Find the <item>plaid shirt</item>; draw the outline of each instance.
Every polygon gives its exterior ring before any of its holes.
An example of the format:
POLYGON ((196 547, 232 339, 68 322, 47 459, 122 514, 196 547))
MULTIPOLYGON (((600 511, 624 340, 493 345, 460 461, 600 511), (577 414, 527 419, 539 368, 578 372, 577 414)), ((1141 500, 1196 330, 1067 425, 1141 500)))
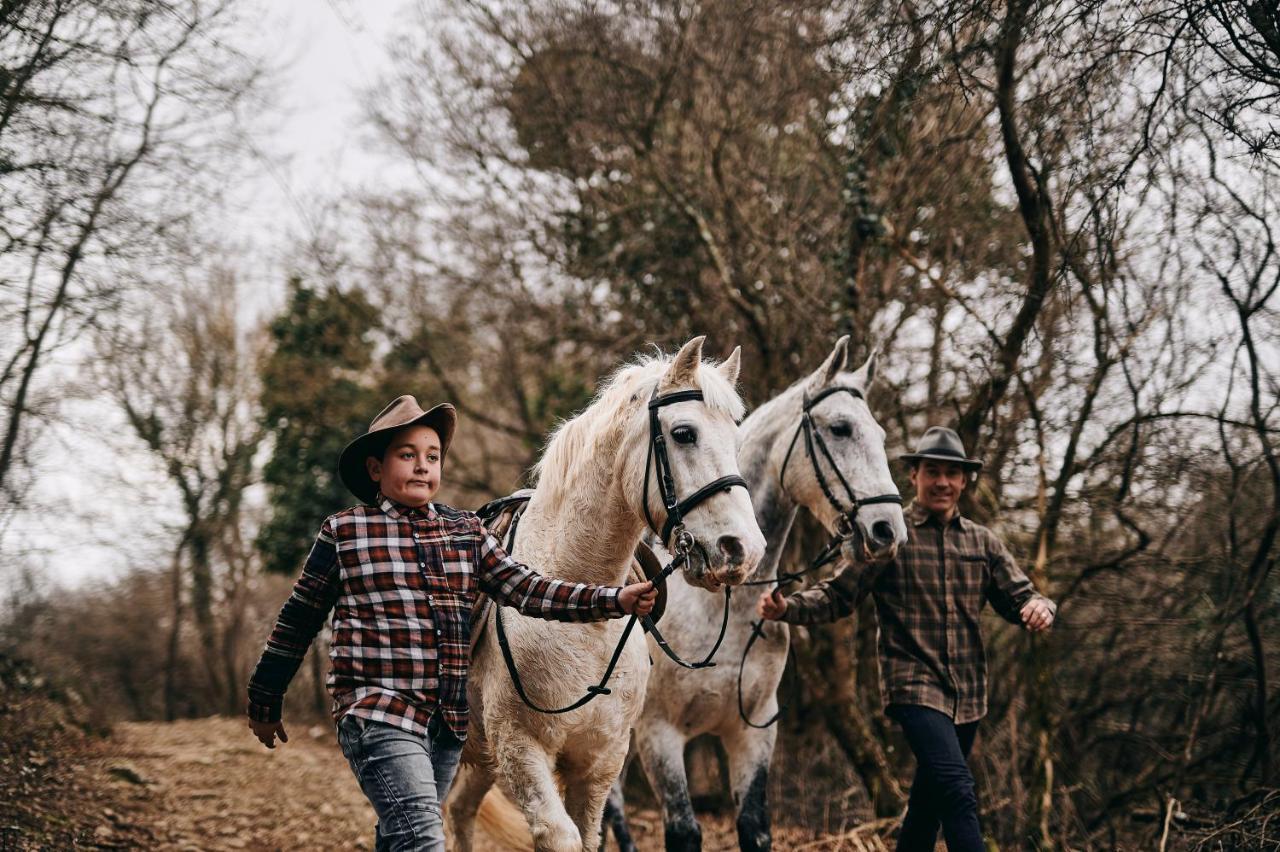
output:
POLYGON ((469 666, 469 616, 479 591, 518 609, 523 615, 570 621, 602 620, 622 615, 617 587, 577 584, 545 578, 509 557, 474 514, 431 503, 420 509, 405 508, 379 494, 379 507, 361 506, 326 518, 293 592, 284 605, 249 684, 248 715, 259 722, 280 720, 285 690, 332 609, 331 671, 328 677, 335 721, 348 713, 424 735, 435 709, 458 738, 465 738, 467 726, 466 680, 469 666))
POLYGON ((883 565, 852 564, 827 581, 789 597, 784 620, 796 624, 827 622, 852 614, 868 591, 874 596, 879 624, 878 639, 881 688, 884 704, 924 705, 951 716, 957 725, 977 720, 987 713, 986 658, 980 630, 979 613, 987 600, 1005 620, 1021 625, 1020 610, 1031 598, 1040 597, 1000 540, 990 530, 957 514, 943 525, 917 504, 907 508, 908 538, 894 560, 883 565))

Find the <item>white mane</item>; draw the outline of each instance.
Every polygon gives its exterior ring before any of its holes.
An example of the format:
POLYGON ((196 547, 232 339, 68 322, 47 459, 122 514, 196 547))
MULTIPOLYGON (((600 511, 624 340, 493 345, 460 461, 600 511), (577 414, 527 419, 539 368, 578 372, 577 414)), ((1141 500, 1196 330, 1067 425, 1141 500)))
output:
MULTIPOLYGON (((537 487, 554 495, 572 487, 574 478, 593 466, 583 464, 584 460, 599 460, 607 454, 611 458, 625 434, 631 418, 646 410, 646 403, 675 358, 671 354, 639 355, 632 363, 625 364, 607 378, 587 408, 560 424, 551 435, 542 456, 532 469, 537 487)), ((714 410, 724 413, 737 423, 745 414, 745 404, 735 388, 720 371, 715 369, 716 362, 703 361, 698 368, 694 385, 703 392, 705 403, 714 410)))

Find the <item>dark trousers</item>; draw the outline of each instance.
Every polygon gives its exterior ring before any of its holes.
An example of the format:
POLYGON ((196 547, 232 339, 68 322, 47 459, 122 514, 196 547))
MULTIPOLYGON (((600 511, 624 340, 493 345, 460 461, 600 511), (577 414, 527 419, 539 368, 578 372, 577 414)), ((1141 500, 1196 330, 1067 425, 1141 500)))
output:
POLYGON ((979 826, 974 779, 967 763, 967 758, 975 738, 978 721, 957 725, 945 714, 922 705, 894 705, 888 708, 887 714, 900 725, 918 764, 897 846, 898 852, 933 852, 940 824, 950 852, 980 852, 984 849, 979 826))

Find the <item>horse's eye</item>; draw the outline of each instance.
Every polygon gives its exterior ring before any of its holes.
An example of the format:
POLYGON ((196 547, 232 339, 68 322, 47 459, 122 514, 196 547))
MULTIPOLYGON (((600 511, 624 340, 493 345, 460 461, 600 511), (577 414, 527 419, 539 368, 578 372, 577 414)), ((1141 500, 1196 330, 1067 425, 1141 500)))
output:
POLYGON ((830 425, 830 430, 833 435, 840 438, 849 438, 852 434, 852 425, 847 421, 835 421, 830 425))
POLYGON ((680 444, 692 444, 696 442, 697 438, 697 431, 688 426, 678 426, 672 430, 672 436, 675 441, 680 444))

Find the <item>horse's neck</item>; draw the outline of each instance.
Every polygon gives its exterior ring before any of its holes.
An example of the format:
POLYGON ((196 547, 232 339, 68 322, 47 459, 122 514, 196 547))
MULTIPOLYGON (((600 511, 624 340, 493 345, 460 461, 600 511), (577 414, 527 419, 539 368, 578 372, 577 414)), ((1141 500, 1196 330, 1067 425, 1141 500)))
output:
POLYGON ((536 491, 519 526, 515 556, 543 575, 564 580, 605 585, 620 585, 625 582, 633 553, 644 526, 629 509, 619 487, 608 478, 582 484, 557 501, 547 494, 536 491))
POLYGON ((766 551, 750 580, 762 580, 776 577, 778 564, 797 513, 798 506, 782 487, 779 456, 773 450, 778 441, 790 441, 800 415, 786 416, 794 406, 786 405, 767 421, 752 422, 751 417, 743 425, 743 442, 739 454, 740 473, 748 483, 757 522, 766 540, 766 551))

